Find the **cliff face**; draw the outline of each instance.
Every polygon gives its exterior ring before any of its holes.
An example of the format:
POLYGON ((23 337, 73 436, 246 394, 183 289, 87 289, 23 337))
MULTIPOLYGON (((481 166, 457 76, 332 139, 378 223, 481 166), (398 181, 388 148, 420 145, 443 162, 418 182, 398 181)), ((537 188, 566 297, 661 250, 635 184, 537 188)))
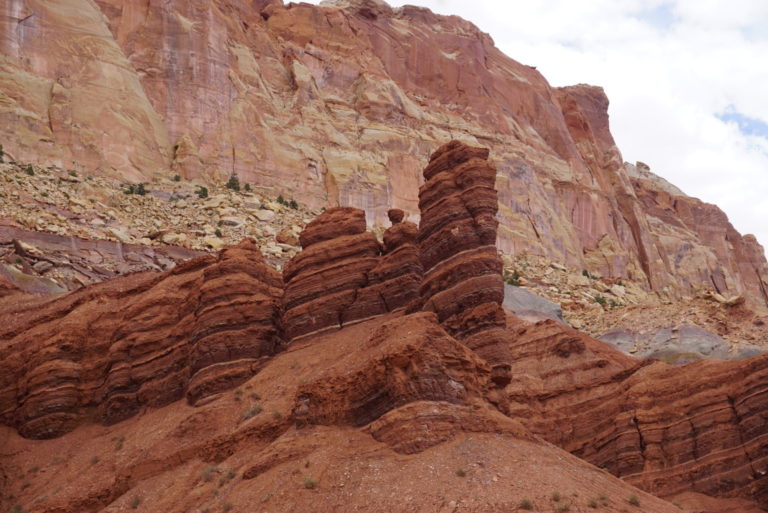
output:
POLYGON ((739 236, 719 210, 628 172, 608 129, 607 100, 601 88, 582 86, 553 89, 538 72, 503 55, 488 36, 461 18, 439 16, 417 6, 394 9, 377 0, 341 1, 321 7, 261 0, 204 0, 186 1, 62 0, 55 2, 9 0, 0 10, 0 137, 6 149, 17 159, 59 164, 134 179, 168 171, 190 178, 236 174, 244 181, 275 188, 275 195, 288 192, 313 206, 342 205, 365 209, 369 222, 384 222, 388 207, 417 212, 421 162, 438 146, 454 138, 492 149, 500 201, 498 243, 503 252, 530 251, 607 275, 637 279, 658 292, 680 295, 707 288, 764 302, 768 270, 762 249, 753 238, 739 236))

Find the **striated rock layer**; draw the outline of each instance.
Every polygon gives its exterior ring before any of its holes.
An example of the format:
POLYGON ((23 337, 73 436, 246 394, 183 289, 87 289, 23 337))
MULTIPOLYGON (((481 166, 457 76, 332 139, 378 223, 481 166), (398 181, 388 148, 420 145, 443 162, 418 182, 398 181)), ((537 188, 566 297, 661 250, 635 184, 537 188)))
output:
POLYGON ((550 319, 532 324, 511 318, 509 327, 515 334, 511 348, 515 379, 505 391, 508 401, 504 408, 508 415, 521 419, 528 429, 553 443, 651 493, 668 498, 691 490, 712 496, 750 498, 768 509, 768 354, 739 361, 706 360, 683 366, 673 366, 657 361, 639 361, 550 319))
POLYGON ((393 226, 384 233, 384 246, 379 242, 374 234, 366 231, 365 212, 351 207, 337 207, 329 209, 308 224, 299 237, 303 250, 286 265, 283 274, 285 289, 283 300, 285 334, 289 340, 327 329, 340 327, 402 308, 416 297, 422 274, 416 244, 417 229, 413 223, 401 222, 402 213, 392 212, 393 226))
POLYGON ((117 176, 134 181, 162 172, 190 178, 237 175, 241 181, 274 188, 274 195, 301 197, 311 207, 343 205, 364 209, 370 223, 383 222, 390 207, 416 211, 422 162, 436 146, 454 138, 490 148, 499 174, 499 249, 508 253, 528 250, 567 264, 617 278, 631 278, 662 294, 679 296, 714 287, 725 296, 742 295, 765 305, 768 272, 763 249, 753 237, 739 235, 717 207, 699 202, 648 174, 626 167, 609 131, 606 96, 601 88, 582 85, 553 89, 539 72, 504 55, 483 32, 469 22, 410 5, 395 9, 375 0, 328 1, 321 6, 266 0, 155 1, 101 0, 61 0, 57 2, 7 0, 0 7, 0 143, 16 159, 117 176))
POLYGON ((192 259, 165 273, 138 273, 90 286, 58 299, 0 297, 3 308, 0 351, 0 422, 16 427, 21 435, 32 438, 51 438, 71 430, 85 418, 110 423, 127 418, 145 406, 159 406, 186 396, 190 404, 236 384, 255 374, 265 358, 279 349, 278 314, 282 285, 278 273, 266 266, 253 241, 246 241, 217 255, 192 259))
POLYGON ((493 366, 495 380, 502 385, 509 382, 509 362, 505 326, 506 320, 501 304, 504 297, 504 286, 501 275, 502 263, 495 246, 498 221, 494 218, 499 207, 495 188, 496 170, 488 161, 488 149, 474 148, 458 141, 453 141, 436 150, 424 172, 425 183, 419 190, 421 218, 418 237, 421 260, 425 275, 420 290, 422 309, 436 313, 440 321, 450 333, 473 349, 493 366))

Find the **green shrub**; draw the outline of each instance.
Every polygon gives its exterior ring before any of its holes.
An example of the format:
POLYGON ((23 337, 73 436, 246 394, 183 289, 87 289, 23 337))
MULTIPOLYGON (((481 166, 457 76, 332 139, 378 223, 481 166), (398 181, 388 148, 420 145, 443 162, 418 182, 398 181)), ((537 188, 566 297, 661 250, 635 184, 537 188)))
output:
POLYGON ((307 477, 304 477, 303 484, 305 489, 315 489, 317 486, 317 480, 309 476, 305 476, 307 477))
POLYGON ((2 145, 0 145, 0 163, 4 162, 4 159, 5 153, 2 145))
POLYGON ((141 502, 139 497, 138 496, 134 496, 130 504, 131 509, 137 509, 141 502))
POLYGON ((208 190, 206 187, 202 186, 197 186, 199 187, 196 193, 199 198, 203 199, 208 197, 208 190))
POLYGON ((507 271, 504 272, 504 281, 508 284, 514 286, 520 286, 521 284, 520 279, 522 276, 517 270, 513 270, 512 274, 507 271))
POLYGON ((236 191, 240 191, 240 186, 238 177, 234 174, 232 174, 227 182, 225 186, 229 189, 232 190, 236 191))
POLYGON ((246 183, 244 186, 244 190, 248 192, 250 192, 252 189, 250 184, 246 183))
POLYGON ((245 410, 243 414, 243 418, 245 419, 249 419, 260 413, 262 411, 262 407, 258 405, 256 405, 245 410))
POLYGON ((68 170, 68 172, 69 176, 76 177, 77 177, 77 175, 76 171, 72 170, 68 170))
POLYGON ((466 472, 464 469, 460 468, 456 470, 456 475, 459 477, 464 477, 466 476, 466 472))
POLYGON ((559 491, 553 491, 551 495, 551 499, 556 502, 558 502, 560 501, 562 497, 559 491))
POLYGON ((282 197, 284 196, 280 195, 276 198, 277 203, 278 203, 282 205, 286 205, 286 200, 282 197))
POLYGON ((217 228, 215 231, 215 235, 220 238, 223 237, 221 230, 217 228))
POLYGON ((30 176, 32 176, 35 174, 34 169, 32 165, 28 165, 25 169, 25 173, 30 176))
POLYGON ((173 181, 178 182, 182 181, 180 175, 177 174, 173 176, 173 181))
POLYGON ((202 478, 205 482, 209 482, 213 480, 213 474, 215 473, 219 473, 220 471, 218 467, 214 466, 208 466, 203 470, 202 474, 202 478))
POLYGON ((291 199, 289 203, 289 205, 292 209, 296 210, 300 207, 299 206, 295 199, 291 199))
POLYGON ((592 498, 593 499, 589 499, 587 505, 591 508, 597 508, 598 506, 598 502, 597 500, 592 498))
POLYGON ((633 505, 634 506, 639 507, 640 505, 639 499, 637 495, 636 494, 632 494, 629 498, 629 503, 633 505))
POLYGON ((570 510, 570 504, 564 503, 560 503, 556 506, 555 511, 560 512, 569 512, 570 510))
POLYGON ((132 195, 134 194, 143 196, 147 194, 148 192, 145 187, 145 183, 140 183, 138 184, 130 184, 124 192, 125 194, 132 195))
POLYGON ((519 508, 523 510, 533 510, 534 506, 532 501, 528 499, 524 499, 519 503, 519 508))
POLYGON ((601 295, 598 294, 594 299, 594 301, 604 307, 606 306, 607 302, 606 298, 601 295))

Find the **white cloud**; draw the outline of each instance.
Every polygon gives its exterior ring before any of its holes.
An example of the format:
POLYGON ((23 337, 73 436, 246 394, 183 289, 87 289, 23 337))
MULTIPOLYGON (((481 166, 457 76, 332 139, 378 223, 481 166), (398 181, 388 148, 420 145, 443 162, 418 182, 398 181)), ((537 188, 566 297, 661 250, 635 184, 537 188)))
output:
MULTIPOLYGON (((587 83, 604 86, 610 100, 611 129, 626 161, 641 160, 685 192, 722 207, 739 232, 756 234, 760 242, 768 245, 768 139, 741 133, 737 124, 717 117, 731 107, 744 116, 768 123, 768 1, 742 0, 511 0, 413 0, 439 13, 458 15, 475 23, 480 29, 491 34, 497 46, 513 59, 535 66, 554 86, 587 83)), ((406 2, 389 2, 396 7, 406 2)))

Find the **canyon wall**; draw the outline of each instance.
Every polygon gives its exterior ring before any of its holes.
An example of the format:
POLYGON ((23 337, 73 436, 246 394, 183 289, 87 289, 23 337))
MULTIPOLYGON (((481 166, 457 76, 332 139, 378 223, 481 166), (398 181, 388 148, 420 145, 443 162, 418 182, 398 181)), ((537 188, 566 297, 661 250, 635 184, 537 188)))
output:
POLYGON ((339 1, 320 6, 265 0, 128 1, 124 0, 9 0, 0 7, 0 142, 13 158, 136 180, 170 172, 191 179, 237 175, 241 181, 274 188, 274 195, 294 196, 314 207, 343 205, 363 209, 370 223, 384 223, 390 207, 416 212, 421 164, 435 148, 453 138, 491 148, 500 202, 498 244, 503 252, 529 251, 609 276, 635 279, 661 294, 679 296, 711 288, 725 295, 746 295, 752 302, 765 304, 768 272, 763 250, 754 237, 738 235, 720 210, 628 170, 610 134, 607 114, 608 100, 600 88, 585 85, 553 89, 539 72, 500 53, 489 36, 461 18, 435 15, 427 9, 409 6, 393 9, 379 0, 339 1))

